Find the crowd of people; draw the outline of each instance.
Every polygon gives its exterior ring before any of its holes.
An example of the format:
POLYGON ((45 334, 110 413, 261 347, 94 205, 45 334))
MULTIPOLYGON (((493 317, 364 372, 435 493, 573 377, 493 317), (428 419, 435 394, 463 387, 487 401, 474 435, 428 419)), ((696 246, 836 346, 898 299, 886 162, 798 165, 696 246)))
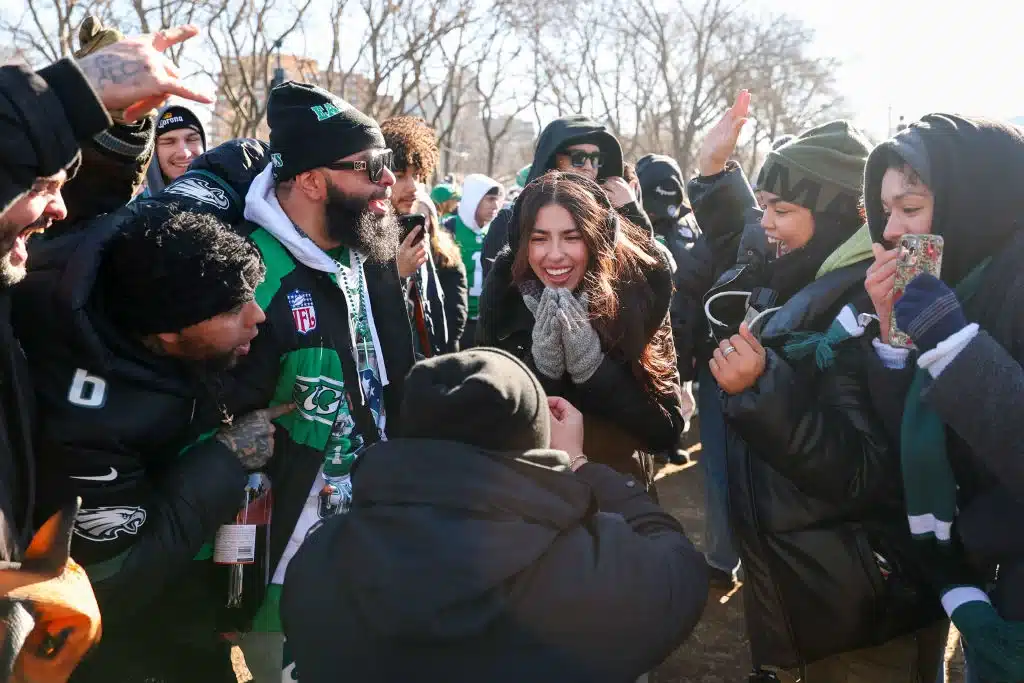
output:
POLYGON ((317 85, 286 80, 268 94, 269 140, 235 139, 208 149, 204 126, 188 105, 165 106, 169 97, 210 102, 183 84, 163 51, 199 33, 190 25, 130 39, 90 17, 80 29, 78 53, 40 70, 0 66, 0 605, 4 622, 0 681, 235 682, 231 650, 238 646, 256 683, 352 681, 534 681, 630 683, 648 679, 699 624, 711 586, 742 591, 753 683, 936 683, 952 621, 961 635, 970 683, 1024 682, 1024 548, 1012 531, 1024 491, 1014 397, 1024 390, 1024 315, 1017 312, 1024 256, 1024 132, 1007 124, 950 114, 929 114, 876 147, 848 121, 837 120, 776 140, 752 183, 733 158, 751 103, 746 90, 705 134, 692 176, 671 157, 652 153, 630 163, 610 130, 583 115, 557 119, 541 131, 533 160, 510 188, 482 173, 438 184, 439 143, 423 118, 399 115, 380 123, 317 85), (705 554, 657 501, 656 459, 680 460, 680 440, 699 413, 707 497, 705 554), (941 236, 942 268, 898 283, 902 236, 941 236), (267 492, 257 525, 252 494, 267 492))

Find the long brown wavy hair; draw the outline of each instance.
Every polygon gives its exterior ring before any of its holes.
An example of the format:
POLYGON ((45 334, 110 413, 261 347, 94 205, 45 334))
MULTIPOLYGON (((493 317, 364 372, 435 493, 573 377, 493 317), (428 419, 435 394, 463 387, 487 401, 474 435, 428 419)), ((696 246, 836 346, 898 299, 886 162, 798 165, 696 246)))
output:
POLYGON ((656 268, 666 268, 648 234, 616 213, 596 183, 576 174, 552 171, 528 185, 518 199, 517 219, 518 243, 512 267, 513 281, 518 285, 537 278, 529 263, 529 242, 539 211, 546 206, 558 205, 569 212, 587 247, 589 260, 581 290, 587 294, 591 321, 607 352, 630 364, 635 376, 656 396, 670 396, 679 389, 674 346, 671 339, 671 329, 665 318, 652 319, 652 309, 658 298, 648 277, 656 268))

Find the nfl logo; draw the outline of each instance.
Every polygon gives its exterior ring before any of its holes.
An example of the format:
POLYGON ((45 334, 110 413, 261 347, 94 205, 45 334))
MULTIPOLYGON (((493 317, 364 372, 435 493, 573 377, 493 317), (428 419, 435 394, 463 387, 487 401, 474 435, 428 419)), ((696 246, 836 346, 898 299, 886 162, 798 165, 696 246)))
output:
POLYGON ((287 299, 292 312, 296 330, 300 333, 304 335, 316 329, 317 323, 317 319, 312 296, 309 292, 300 290, 295 290, 287 295, 287 299))

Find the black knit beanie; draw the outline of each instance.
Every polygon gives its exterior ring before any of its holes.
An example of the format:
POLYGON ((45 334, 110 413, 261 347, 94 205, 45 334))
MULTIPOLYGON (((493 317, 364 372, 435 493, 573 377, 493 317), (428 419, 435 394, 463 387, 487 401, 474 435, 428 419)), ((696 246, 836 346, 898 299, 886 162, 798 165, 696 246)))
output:
POLYGON ((402 408, 401 436, 454 441, 473 445, 485 450, 518 452, 550 447, 550 421, 546 393, 534 375, 519 359, 499 349, 480 347, 458 353, 443 355, 417 363, 406 378, 402 408))
POLYGON ((278 181, 288 180, 301 173, 366 150, 386 148, 384 138, 378 123, 340 98, 321 88, 310 84, 287 81, 271 90, 267 111, 274 177, 278 181))
POLYGON ((200 134, 204 152, 207 144, 204 128, 195 113, 186 107, 176 105, 165 108, 158 117, 156 135, 158 137, 166 133, 182 129, 190 129, 200 134))
POLYGON ((179 210, 174 206, 143 199, 134 215, 128 218, 122 228, 106 245, 98 277, 98 288, 107 318, 125 334, 136 336, 178 331, 231 310, 253 299, 255 289, 265 276, 265 269, 255 246, 212 215, 179 210))

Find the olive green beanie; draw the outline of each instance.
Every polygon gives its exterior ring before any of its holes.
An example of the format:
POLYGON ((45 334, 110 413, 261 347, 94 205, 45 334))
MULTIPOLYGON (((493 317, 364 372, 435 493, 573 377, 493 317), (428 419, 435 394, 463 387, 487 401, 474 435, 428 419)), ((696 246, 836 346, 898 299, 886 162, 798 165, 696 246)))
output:
POLYGON ((770 152, 758 175, 756 188, 777 195, 785 201, 797 204, 816 212, 843 214, 856 211, 863 191, 864 169, 871 147, 864 135, 845 120, 836 120, 804 132, 789 142, 770 152))

